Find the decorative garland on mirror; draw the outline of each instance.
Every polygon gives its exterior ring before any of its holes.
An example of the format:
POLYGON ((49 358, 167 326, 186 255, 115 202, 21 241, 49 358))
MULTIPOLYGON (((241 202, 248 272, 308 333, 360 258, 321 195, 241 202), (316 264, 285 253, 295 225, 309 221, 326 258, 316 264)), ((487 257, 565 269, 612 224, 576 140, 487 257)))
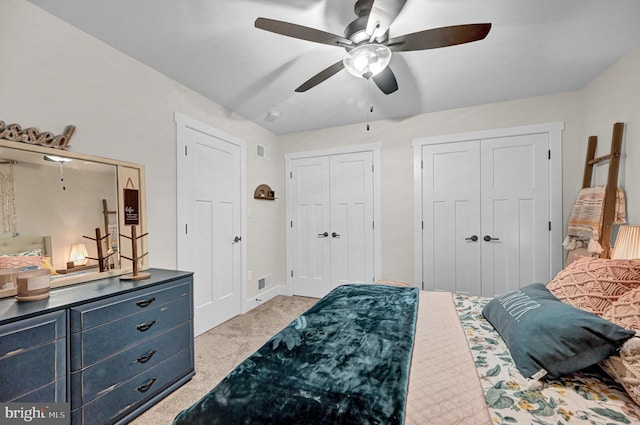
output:
POLYGON ((75 131, 75 126, 71 125, 67 125, 64 129, 63 133, 59 135, 55 135, 50 132, 41 132, 36 128, 32 127, 24 129, 18 124, 10 124, 6 125, 4 121, 0 120, 0 139, 3 139, 31 144, 36 144, 42 146, 65 150, 69 147, 69 141, 75 131))

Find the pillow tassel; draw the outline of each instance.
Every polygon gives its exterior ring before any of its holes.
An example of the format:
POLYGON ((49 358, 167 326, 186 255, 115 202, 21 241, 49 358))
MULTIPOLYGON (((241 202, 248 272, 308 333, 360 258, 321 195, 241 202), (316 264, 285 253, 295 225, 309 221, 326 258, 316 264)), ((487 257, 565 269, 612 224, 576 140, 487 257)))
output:
POLYGON ((564 241, 563 244, 563 245, 567 251, 571 251, 575 249, 576 247, 576 239, 570 236, 567 236, 564 241))
POLYGON ((588 244, 588 251, 593 254, 598 254, 602 253, 603 249, 599 242, 595 239, 591 239, 588 244))

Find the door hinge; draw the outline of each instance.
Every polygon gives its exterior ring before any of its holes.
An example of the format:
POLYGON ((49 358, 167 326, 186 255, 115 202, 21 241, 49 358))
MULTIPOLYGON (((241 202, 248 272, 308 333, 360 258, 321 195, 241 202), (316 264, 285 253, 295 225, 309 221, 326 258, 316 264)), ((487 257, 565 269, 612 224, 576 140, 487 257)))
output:
POLYGON ((188 224, 185 223, 185 234, 188 234, 188 224))
POLYGON ((551 150, 548 150, 548 158, 550 161, 551 157, 551 150))
POLYGON ((291 270, 291 276, 293 279, 293 270, 291 270))
POLYGON ((421 160, 421 169, 425 168, 424 167, 424 162, 425 161, 421 160))
POLYGON ((374 164, 372 164, 372 174, 374 171, 374 164))
POLYGON ((375 221, 372 221, 372 228, 375 229, 375 221))
POLYGON ((293 221, 290 221, 290 226, 292 229, 293 225, 293 221))
POLYGON ((549 221, 548 224, 548 230, 550 231, 552 230, 551 221, 549 221))
POLYGON ((292 171, 290 171, 290 179, 292 179, 292 171))
POLYGON ((184 155, 187 156, 188 156, 188 147, 186 144, 184 147, 184 155))
POLYGON ((421 228, 424 229, 424 221, 422 221, 421 224, 421 228))

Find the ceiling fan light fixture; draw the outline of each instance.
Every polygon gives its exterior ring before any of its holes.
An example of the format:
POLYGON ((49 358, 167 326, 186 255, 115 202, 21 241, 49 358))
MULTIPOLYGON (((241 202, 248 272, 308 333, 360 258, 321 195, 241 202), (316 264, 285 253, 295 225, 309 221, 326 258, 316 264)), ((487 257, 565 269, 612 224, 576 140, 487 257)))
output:
POLYGON ((357 77, 367 79, 371 78, 384 70, 390 62, 392 51, 385 45, 373 43, 374 44, 364 44, 349 50, 343 59, 343 63, 348 72, 357 77))

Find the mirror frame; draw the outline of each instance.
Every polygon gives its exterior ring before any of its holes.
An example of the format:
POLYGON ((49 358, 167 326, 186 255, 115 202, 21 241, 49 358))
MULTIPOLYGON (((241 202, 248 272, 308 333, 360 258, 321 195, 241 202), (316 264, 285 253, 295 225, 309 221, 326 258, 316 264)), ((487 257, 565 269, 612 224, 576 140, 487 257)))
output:
MULTIPOLYGON (((133 188, 138 190, 139 204, 139 224, 136 229, 139 236, 147 234, 146 203, 144 169, 143 165, 84 154, 71 151, 52 148, 21 142, 0 139, 0 148, 25 151, 47 155, 54 155, 73 159, 91 161, 116 166, 117 186, 118 229, 119 235, 125 235, 130 236, 130 231, 122 232, 126 227, 124 220, 124 197, 123 192, 125 188, 133 188)), ((75 275, 61 277, 51 280, 51 288, 62 287, 132 273, 133 267, 132 261, 122 258, 119 269, 91 272, 75 275)), ((144 270, 148 268, 148 254, 148 243, 146 237, 139 237, 137 248, 138 255, 145 255, 140 259, 139 270, 144 270)), ((120 241, 119 245, 121 254, 132 258, 132 245, 129 239, 120 236, 120 241)), ((16 288, 0 290, 0 298, 16 295, 16 288)))

